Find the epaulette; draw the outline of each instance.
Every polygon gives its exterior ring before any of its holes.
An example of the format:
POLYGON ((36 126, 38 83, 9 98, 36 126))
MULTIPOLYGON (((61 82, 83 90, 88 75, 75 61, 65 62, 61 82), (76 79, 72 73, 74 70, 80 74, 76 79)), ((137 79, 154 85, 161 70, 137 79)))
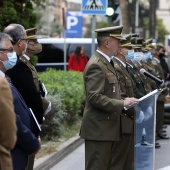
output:
POLYGON ((96 57, 93 59, 93 63, 97 63, 99 60, 100 59, 96 57))
POLYGON ((154 59, 151 61, 152 65, 157 65, 156 59, 155 61, 154 59))

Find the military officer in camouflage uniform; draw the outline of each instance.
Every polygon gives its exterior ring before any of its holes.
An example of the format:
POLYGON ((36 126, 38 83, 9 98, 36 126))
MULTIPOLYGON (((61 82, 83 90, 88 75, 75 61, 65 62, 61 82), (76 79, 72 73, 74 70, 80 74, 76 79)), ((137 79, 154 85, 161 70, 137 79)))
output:
POLYGON ((84 73, 84 80, 86 96, 86 102, 83 117, 81 128, 80 135, 85 141, 85 170, 109 170, 119 169, 126 170, 125 163, 122 159, 121 145, 120 141, 125 139, 122 137, 121 116, 124 106, 138 102, 138 99, 132 98, 125 98, 123 101, 121 98, 119 79, 117 74, 113 66, 114 65, 111 59, 114 55, 117 55, 120 47, 120 43, 119 42, 122 38, 121 33, 124 26, 118 26, 112 27, 103 28, 95 30, 97 33, 98 48, 94 55, 90 59, 86 66, 84 73))

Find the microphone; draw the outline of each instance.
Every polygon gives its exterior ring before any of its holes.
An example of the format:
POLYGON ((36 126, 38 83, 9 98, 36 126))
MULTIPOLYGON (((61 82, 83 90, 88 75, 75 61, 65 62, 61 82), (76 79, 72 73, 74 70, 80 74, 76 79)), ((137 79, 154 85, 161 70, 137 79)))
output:
POLYGON ((150 78, 155 81, 158 85, 161 85, 164 81, 161 79, 160 79, 146 71, 145 69, 141 68, 140 71, 140 73, 150 78))

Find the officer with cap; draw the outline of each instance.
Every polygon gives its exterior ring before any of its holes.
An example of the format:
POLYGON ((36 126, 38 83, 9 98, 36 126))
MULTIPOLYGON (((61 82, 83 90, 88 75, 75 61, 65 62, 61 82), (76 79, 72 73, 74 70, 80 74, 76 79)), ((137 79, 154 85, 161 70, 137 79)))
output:
MULTIPOLYGON (((139 98, 143 96, 143 95, 136 87, 136 85, 133 80, 127 69, 126 59, 127 60, 133 58, 134 52, 132 49, 134 45, 130 43, 131 37, 131 35, 124 35, 125 40, 121 40, 121 47, 119 51, 118 55, 113 58, 115 69, 119 77, 120 82, 120 86, 122 99, 126 98, 127 97, 134 97, 139 98)), ((134 108, 131 108, 127 110, 128 111, 123 110, 121 115, 121 119, 122 131, 123 140, 119 141, 122 143, 121 146, 121 152, 125 154, 122 154, 122 159, 125 160, 126 169, 132 169, 134 162, 134 108)))
POLYGON ((109 27, 94 30, 97 34, 98 48, 95 53, 90 59, 86 66, 84 73, 84 81, 86 96, 86 102, 83 117, 80 133, 80 135, 85 141, 85 170, 98 170, 119 169, 126 170, 126 160, 122 159, 121 145, 122 135, 121 125, 120 121, 123 108, 131 104, 138 102, 138 99, 132 98, 125 98, 123 101, 121 98, 121 94, 119 80, 118 76, 115 70, 113 60, 111 60, 112 57, 117 55, 119 51, 120 45, 120 40, 124 39, 121 35, 122 30, 124 26, 117 26, 113 27, 109 27))
MULTIPOLYGON (((136 85, 137 88, 140 93, 142 93, 143 96, 146 95, 146 91, 145 88, 146 88, 144 83, 142 79, 142 75, 140 73, 138 69, 135 65, 133 61, 132 63, 132 59, 134 62, 134 54, 133 52, 133 56, 128 58, 126 56, 126 59, 127 69, 133 80, 136 85)), ((133 44, 133 49, 138 48, 138 46, 133 44)), ((135 38, 131 37, 131 40, 135 38)))
POLYGON ((132 32, 131 37, 139 37, 141 35, 138 33, 133 33, 132 32))
MULTIPOLYGON (((31 74, 30 76, 30 80, 32 78, 33 83, 34 82, 36 89, 37 93, 39 94, 42 101, 42 105, 41 108, 43 106, 44 111, 43 113, 44 117, 51 109, 51 102, 49 101, 45 98, 47 94, 46 94, 47 92, 44 85, 43 84, 40 80, 38 76, 38 74, 34 66, 30 61, 30 59, 32 56, 37 54, 41 52, 42 50, 42 46, 39 42, 38 44, 37 38, 41 38, 40 36, 36 35, 37 28, 31 28, 26 30, 27 36, 27 48, 25 54, 19 58, 25 63, 25 64, 29 69, 30 73, 31 72, 32 76, 31 78, 31 74)), ((35 154, 33 154, 29 156, 28 160, 28 164, 26 170, 32 170, 33 168, 35 156, 35 154)), ((29 91, 25 91, 24 96, 22 97, 26 97, 26 95, 28 99, 30 95, 28 92, 29 91)), ((30 99, 31 101, 31 98, 30 99)))
POLYGON ((35 68, 31 62, 29 60, 32 56, 37 54, 41 52, 42 50, 42 46, 37 40, 38 38, 42 38, 41 36, 37 35, 36 34, 37 29, 36 28, 26 29, 28 42, 26 53, 21 57, 21 59, 30 69, 31 70, 33 79, 36 86, 37 91, 38 91, 41 96, 44 112, 44 117, 51 109, 51 102, 46 99, 47 91, 44 85, 40 80, 38 76, 37 72, 35 68))
POLYGON ((139 74, 141 75, 139 76, 141 77, 144 84, 145 89, 146 93, 148 93, 152 91, 151 83, 151 79, 150 79, 144 75, 140 74, 140 73, 140 69, 144 67, 142 64, 143 54, 142 50, 143 46, 144 40, 142 37, 139 37, 131 39, 131 43, 135 45, 134 50, 135 48, 134 59, 133 57, 132 61, 137 69, 139 74))

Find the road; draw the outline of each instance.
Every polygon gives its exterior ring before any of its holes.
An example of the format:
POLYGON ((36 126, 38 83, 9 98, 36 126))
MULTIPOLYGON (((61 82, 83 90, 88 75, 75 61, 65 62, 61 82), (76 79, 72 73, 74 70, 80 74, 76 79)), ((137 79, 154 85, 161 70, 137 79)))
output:
MULTIPOLYGON (((82 170, 86 169, 84 167, 84 144, 83 144, 80 146, 70 154, 67 156, 57 164, 49 170, 82 170)), ((161 148, 155 150, 155 170, 170 170, 170 140, 158 140, 161 146, 161 148)), ((167 135, 170 136, 170 124, 167 129, 167 135)))

